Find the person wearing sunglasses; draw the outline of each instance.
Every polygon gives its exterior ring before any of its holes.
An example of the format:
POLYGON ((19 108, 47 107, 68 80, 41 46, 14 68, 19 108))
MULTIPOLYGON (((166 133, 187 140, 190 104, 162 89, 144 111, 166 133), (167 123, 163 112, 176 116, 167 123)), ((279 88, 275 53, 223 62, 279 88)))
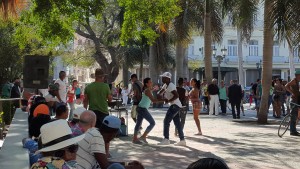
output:
POLYGON ((67 169, 71 169, 76 168, 76 153, 78 149, 77 143, 84 138, 84 134, 76 137, 72 136, 72 132, 66 120, 56 120, 46 124, 42 126, 40 130, 41 134, 39 141, 39 150, 36 152, 42 154, 42 158, 32 165, 30 169, 42 169, 46 168, 51 169, 60 169, 58 168, 67 169))
MULTIPOLYGON (((121 123, 120 119, 114 116, 106 116, 104 119, 99 131, 95 126, 96 124, 96 116, 93 111, 85 110, 80 116, 79 125, 85 133, 84 139, 78 143, 79 147, 76 158, 77 163, 77 169, 84 169, 99 168, 98 165, 99 165, 101 169, 109 169, 116 166, 113 162, 109 162, 107 158, 106 153, 105 144, 108 144, 117 134, 120 129, 121 123)), ((143 169, 143 166, 138 162, 133 162, 125 166, 125 163, 121 163, 124 165, 122 168, 131 169, 129 168, 136 169, 143 169)))

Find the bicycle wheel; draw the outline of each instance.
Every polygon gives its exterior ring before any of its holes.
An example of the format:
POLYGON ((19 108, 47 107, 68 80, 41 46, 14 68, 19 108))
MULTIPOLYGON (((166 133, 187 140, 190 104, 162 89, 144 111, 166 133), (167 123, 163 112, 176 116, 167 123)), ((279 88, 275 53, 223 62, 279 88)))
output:
POLYGON ((278 136, 281 137, 285 134, 289 127, 291 122, 290 121, 291 115, 289 114, 285 116, 283 120, 282 120, 278 129, 278 136))

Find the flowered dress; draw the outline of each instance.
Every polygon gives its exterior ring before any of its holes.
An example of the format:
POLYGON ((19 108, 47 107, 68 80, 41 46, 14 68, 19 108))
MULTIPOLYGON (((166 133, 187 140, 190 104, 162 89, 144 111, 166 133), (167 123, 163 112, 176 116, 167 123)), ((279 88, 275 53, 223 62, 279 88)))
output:
POLYGON ((74 166, 77 164, 73 163, 68 163, 64 160, 60 158, 56 157, 43 157, 31 166, 31 169, 73 169, 77 168, 74 166))

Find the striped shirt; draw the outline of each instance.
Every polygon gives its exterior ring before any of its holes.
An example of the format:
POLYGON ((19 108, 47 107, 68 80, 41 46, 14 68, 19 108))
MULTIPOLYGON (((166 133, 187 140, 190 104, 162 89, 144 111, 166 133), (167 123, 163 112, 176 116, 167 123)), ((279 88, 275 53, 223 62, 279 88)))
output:
POLYGON ((89 129, 85 132, 85 136, 83 140, 82 140, 78 143, 79 147, 78 151, 77 152, 76 160, 78 164, 77 167, 77 169, 91 169, 96 167, 97 166, 97 162, 94 156, 94 153, 98 153, 105 154, 105 146, 103 138, 99 131, 95 128, 94 127, 89 129))

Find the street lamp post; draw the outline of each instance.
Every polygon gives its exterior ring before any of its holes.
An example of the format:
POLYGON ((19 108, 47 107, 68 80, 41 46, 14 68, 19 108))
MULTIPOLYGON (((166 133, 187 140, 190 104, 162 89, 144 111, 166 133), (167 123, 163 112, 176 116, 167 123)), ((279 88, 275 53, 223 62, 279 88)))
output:
POLYGON ((227 54, 227 49, 224 47, 225 48, 221 49, 222 55, 216 55, 217 50, 214 46, 213 51, 213 55, 216 60, 217 60, 218 66, 218 84, 220 87, 221 75, 220 65, 223 60, 227 54))
POLYGON ((259 79, 261 79, 261 72, 262 66, 261 68, 262 65, 261 64, 262 60, 260 60, 260 61, 256 63, 256 65, 258 72, 259 76, 258 74, 259 79))

